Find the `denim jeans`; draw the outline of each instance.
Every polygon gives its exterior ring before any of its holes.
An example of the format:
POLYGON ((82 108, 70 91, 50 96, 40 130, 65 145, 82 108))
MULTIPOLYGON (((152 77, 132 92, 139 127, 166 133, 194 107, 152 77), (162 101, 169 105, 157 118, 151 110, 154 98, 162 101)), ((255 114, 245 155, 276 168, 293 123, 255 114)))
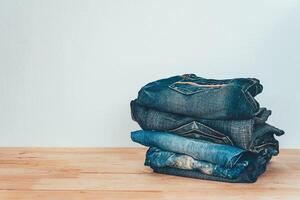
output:
POLYGON ((150 147, 146 154, 145 165, 151 167, 155 172, 174 175, 183 176, 194 178, 222 181, 229 182, 252 182, 256 181, 257 177, 265 171, 267 163, 263 156, 253 156, 247 160, 241 161, 231 168, 227 168, 207 162, 195 159, 189 156, 172 152, 164 151, 155 147, 150 147), (256 161, 256 160, 260 159, 260 162, 256 161))
POLYGON ((279 153, 279 144, 275 137, 284 134, 284 131, 266 123, 271 111, 260 107, 259 103, 255 100, 255 96, 261 93, 264 88, 256 78, 240 78, 219 80, 202 78, 192 74, 186 74, 181 76, 175 76, 155 81, 146 85, 139 91, 137 99, 131 102, 131 115, 133 120, 137 122, 143 130, 132 132, 131 139, 135 142, 150 147, 146 154, 145 165, 150 166, 154 172, 173 175, 219 181, 244 183, 255 182, 258 176, 265 172, 266 166, 271 158, 279 153))
POLYGON ((142 129, 147 130, 163 131, 175 133, 182 136, 205 140, 217 143, 237 146, 237 147, 254 152, 268 151, 270 156, 278 154, 279 150, 278 142, 274 137, 274 135, 280 136, 284 133, 283 131, 270 125, 265 122, 271 114, 271 111, 261 107, 259 111, 252 119, 244 120, 215 120, 196 118, 189 117, 182 115, 164 112, 160 111, 140 105, 136 100, 131 102, 131 109, 132 119, 138 123, 142 129))
POLYGON ((200 172, 193 170, 188 170, 171 167, 150 167, 152 168, 154 172, 164 174, 185 177, 200 179, 217 181, 235 183, 251 183, 256 182, 257 178, 262 174, 264 173, 266 169, 266 165, 260 165, 255 168, 255 170, 249 167, 249 169, 240 174, 238 177, 233 179, 220 177, 217 176, 204 174, 200 172))
POLYGON ((145 131, 141 130, 130 133, 132 140, 146 146, 150 147, 146 154, 145 165, 149 166, 154 169, 155 172, 183 176, 213 180, 217 180, 231 182, 254 182, 258 176, 265 171, 267 160, 263 154, 256 154, 231 146, 213 143, 184 137, 169 133, 163 132, 145 131))
POLYGON ((141 88, 138 94, 137 102, 141 105, 161 111, 195 117, 195 118, 210 119, 249 119, 254 117, 259 111, 259 104, 254 98, 257 94, 261 93, 263 88, 258 79, 250 78, 242 78, 219 80, 211 79, 207 79, 199 77, 194 74, 187 74, 185 75, 172 77, 155 81, 148 84, 141 88))
POLYGON ((193 157, 194 159, 208 162, 214 164, 229 168, 231 168, 242 160, 246 160, 257 154, 255 154, 245 150, 231 146, 213 143, 201 140, 183 137, 175 134, 165 132, 149 131, 139 130, 131 133, 131 138, 133 141, 149 147, 156 147, 163 150, 176 153, 187 155, 193 157))
POLYGON ((220 177, 224 178, 233 179, 237 178, 248 166, 249 162, 245 160, 238 163, 232 168, 228 168, 224 167, 201 160, 197 160, 190 156, 162 150, 155 147, 150 147, 146 154, 145 165, 152 167, 170 167, 187 170, 194 170, 204 174, 220 177))

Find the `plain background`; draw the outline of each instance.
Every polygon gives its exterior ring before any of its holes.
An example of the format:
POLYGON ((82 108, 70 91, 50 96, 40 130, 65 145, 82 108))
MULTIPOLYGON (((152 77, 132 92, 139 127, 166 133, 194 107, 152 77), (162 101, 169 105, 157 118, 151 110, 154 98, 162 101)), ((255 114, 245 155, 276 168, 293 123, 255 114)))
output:
POLYGON ((216 78, 255 77, 261 80, 265 90, 257 98, 260 103, 274 111, 268 122, 285 130, 287 134, 280 138, 281 147, 300 148, 299 117, 300 88, 299 84, 300 44, 300 1, 294 0, 262 0, 242 1, 222 0, 196 1, 162 0, 157 1, 131 0, 70 1, 64 0, 42 0, 32 1, 0 0, 0 146, 136 146, 129 139, 130 131, 138 129, 138 125, 130 119, 129 101, 136 97, 138 91, 145 83, 161 78, 184 73, 194 73, 203 77, 216 78))

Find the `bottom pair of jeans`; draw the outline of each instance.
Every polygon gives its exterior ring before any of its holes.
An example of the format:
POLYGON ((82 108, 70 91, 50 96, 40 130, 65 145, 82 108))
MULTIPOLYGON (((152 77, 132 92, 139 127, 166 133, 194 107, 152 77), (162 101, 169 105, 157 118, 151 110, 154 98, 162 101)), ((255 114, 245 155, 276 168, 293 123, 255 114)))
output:
POLYGON ((209 180, 217 180, 231 182, 254 182, 260 174, 262 174, 265 170, 268 160, 262 153, 257 154, 238 148, 228 145, 218 144, 196 139, 188 138, 165 132, 147 131, 140 130, 131 133, 131 138, 133 141, 141 144, 150 147, 146 154, 145 165, 149 166, 158 172, 162 172, 197 178, 199 178, 209 176, 209 180))
POLYGON ((249 155, 242 160, 241 160, 232 167, 225 167, 207 162, 199 160, 197 160, 190 156, 162 150, 155 147, 150 147, 146 154, 145 165, 150 167, 158 171, 161 169, 166 169, 163 171, 170 172, 168 173, 174 172, 174 175, 182 175, 179 172, 189 175, 196 174, 194 178, 204 178, 209 177, 210 180, 221 180, 229 182, 235 181, 238 182, 254 182, 260 174, 264 172, 266 167, 267 160, 263 156, 253 155, 254 154, 249 155))
POLYGON ((266 168, 266 166, 262 166, 259 170, 256 175, 250 175, 246 173, 242 173, 241 175, 234 179, 224 178, 211 175, 207 175, 193 170, 187 170, 169 167, 150 167, 152 168, 154 172, 162 174, 173 175, 177 176, 193 178, 207 180, 217 181, 233 183, 252 183, 256 182, 258 176, 265 172, 266 168))

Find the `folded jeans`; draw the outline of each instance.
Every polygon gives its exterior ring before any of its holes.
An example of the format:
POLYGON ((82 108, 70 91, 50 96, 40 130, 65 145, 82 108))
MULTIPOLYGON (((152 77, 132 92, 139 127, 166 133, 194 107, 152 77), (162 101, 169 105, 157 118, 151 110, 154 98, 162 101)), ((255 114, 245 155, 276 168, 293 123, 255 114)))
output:
POLYGON ((207 79, 199 77, 194 74, 187 74, 180 76, 175 76, 168 78, 155 81, 147 84, 139 90, 137 101, 141 105, 156 109, 160 111, 174 113, 206 119, 249 119, 254 117, 259 110, 259 103, 254 98, 257 94, 261 93, 263 88, 258 79, 250 78, 242 78, 218 80, 212 79, 207 79))
POLYGON ((133 141, 149 147, 156 147, 163 150, 176 153, 183 154, 193 157, 195 159, 226 167, 233 167, 242 160, 249 157, 250 158, 257 154, 255 154, 250 152, 242 149, 227 145, 219 144, 214 143, 180 136, 170 133, 165 132, 149 131, 139 130, 131 133, 131 138, 133 141))
POLYGON ((268 161, 264 155, 253 153, 231 146, 213 143, 184 137, 169 133, 163 132, 145 131, 141 130, 130 133, 132 140, 146 146, 150 147, 146 155, 145 165, 149 166, 154 169, 155 172, 197 178, 230 182, 252 182, 256 181, 257 177, 264 172, 268 161))
POLYGON ((258 164, 261 166, 266 165, 267 161, 261 156, 254 156, 248 157, 244 160, 240 161, 234 166, 232 168, 228 168, 200 160, 197 160, 190 156, 162 150, 158 148, 154 147, 150 147, 146 154, 145 165, 152 167, 169 167, 186 170, 192 170, 203 174, 234 180, 232 179, 236 179, 244 173, 252 174, 252 175, 258 174, 257 169, 258 164))
POLYGON ((189 117, 182 115, 164 112, 141 105, 135 100, 131 102, 131 109, 132 119, 138 123, 142 129, 147 130, 163 131, 175 133, 182 136, 205 140, 217 143, 224 144, 233 145, 243 149, 252 151, 257 153, 261 151, 268 150, 271 156, 273 155, 277 155, 279 151, 278 142, 274 137, 274 135, 280 136, 285 133, 283 131, 270 125, 265 122, 271 114, 271 111, 265 108, 261 108, 259 112, 252 119, 244 120, 213 120, 189 117))
POLYGON ((193 170, 187 170, 170 167, 150 167, 152 168, 154 172, 163 174, 179 176, 199 179, 217 181, 235 183, 251 183, 255 182, 260 175, 264 173, 266 169, 266 165, 261 165, 258 169, 254 171, 256 173, 248 173, 252 170, 248 170, 241 174, 241 175, 234 179, 219 177, 211 175, 204 174, 200 172, 193 170))

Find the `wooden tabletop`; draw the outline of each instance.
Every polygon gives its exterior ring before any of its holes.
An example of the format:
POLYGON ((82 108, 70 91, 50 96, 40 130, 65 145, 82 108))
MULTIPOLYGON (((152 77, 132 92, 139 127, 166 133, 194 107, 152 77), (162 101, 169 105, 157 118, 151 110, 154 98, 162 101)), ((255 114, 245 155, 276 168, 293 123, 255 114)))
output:
POLYGON ((300 150, 281 150, 280 155, 274 158, 270 164, 267 171, 260 177, 256 183, 250 184, 239 184, 225 183, 195 179, 158 174, 154 173, 147 167, 143 165, 145 153, 146 149, 142 148, 0 148, 0 199, 7 200, 15 199, 29 200, 42 199, 65 200, 69 199, 76 200, 90 200, 95 199, 99 200, 114 199, 122 200, 129 199, 141 199, 145 200, 166 199, 178 200, 201 199, 252 199, 300 199, 300 150))

